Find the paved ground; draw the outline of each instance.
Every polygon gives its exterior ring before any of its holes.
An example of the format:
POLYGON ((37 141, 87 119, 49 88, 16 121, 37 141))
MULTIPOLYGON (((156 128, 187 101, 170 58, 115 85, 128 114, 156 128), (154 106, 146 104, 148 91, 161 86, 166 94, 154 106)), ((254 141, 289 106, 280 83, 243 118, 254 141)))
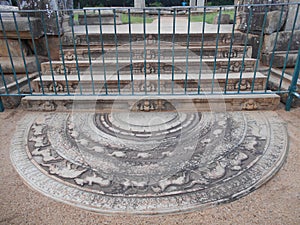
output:
MULTIPOLYGON (((186 34, 188 30, 188 19, 185 17, 176 17, 175 34, 182 33, 186 34)), ((161 17, 161 33, 166 33, 173 34, 173 17, 161 17)), ((156 19, 151 23, 146 24, 146 33, 158 33, 158 20, 156 19)), ((201 22, 191 22, 190 33, 201 33, 203 28, 202 29, 203 23, 201 22)), ((206 23, 205 26, 205 33, 217 33, 218 25, 214 24, 210 24, 206 23)), ((143 33, 143 24, 131 24, 131 33, 143 33)), ((129 33, 129 28, 128 24, 117 25, 117 33, 129 33)), ((231 33, 233 24, 226 25, 222 24, 220 27, 220 33, 231 33)), ((99 25, 91 25, 87 28, 89 33, 100 33, 99 25)), ((103 33, 114 33, 114 26, 110 25, 103 25, 102 30, 103 28, 103 33)), ((86 33, 86 29, 85 26, 75 26, 73 30, 77 33, 86 33)))
POLYGON ((1 124, 0 130, 1 146, 0 155, 2 159, 0 181, 0 223, 3 224, 300 224, 300 177, 299 172, 300 166, 299 141, 300 119, 300 109, 295 109, 290 112, 285 112, 282 108, 276 112, 287 122, 290 141, 290 152, 288 156, 287 162, 275 177, 270 181, 259 189, 243 198, 231 203, 197 212, 172 215, 148 217, 120 215, 112 216, 104 216, 86 211, 54 201, 32 190, 25 185, 12 166, 9 157, 9 150, 11 138, 15 130, 16 122, 22 118, 26 113, 20 109, 16 110, 8 110, 4 113, 0 114, 1 124))

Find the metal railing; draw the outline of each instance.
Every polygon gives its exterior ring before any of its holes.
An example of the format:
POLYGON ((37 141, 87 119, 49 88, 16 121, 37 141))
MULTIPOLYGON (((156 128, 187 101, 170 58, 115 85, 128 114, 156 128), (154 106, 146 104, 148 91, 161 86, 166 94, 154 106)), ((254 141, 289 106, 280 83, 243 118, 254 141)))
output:
MULTIPOLYGON (((283 3, 281 4, 237 5, 233 6, 201 7, 147 8, 139 10, 132 8, 102 8, 55 11, 39 10, 0 12, 0 35, 2 52, 0 66, 0 96, 48 96, 57 95, 61 96, 92 95, 194 95, 221 94, 227 95, 250 94, 288 94, 286 109, 290 109, 293 97, 300 97, 297 93, 297 85, 299 73, 299 41, 294 39, 298 37, 299 3, 283 3), (290 29, 286 47, 282 50, 281 34, 289 7, 295 8, 290 29), (275 79, 276 89, 269 88, 278 55, 285 61, 279 63, 281 74, 275 79), (274 31, 270 35, 266 29, 272 22, 268 16, 275 9, 279 15, 274 31), (262 19, 259 30, 255 29, 254 15, 258 10, 262 19), (267 36, 272 37, 273 49, 266 49, 264 42, 267 36), (298 54, 295 68, 290 68, 290 55, 298 54), (292 74, 289 88, 282 88, 292 69, 292 74), (222 24, 226 18, 225 14, 230 15, 230 24, 222 24), (267 66, 262 67, 262 56, 266 57, 267 66), (261 76, 262 71, 266 76, 261 76), (57 51, 54 50, 57 44, 57 51)), ((5 110, 0 99, 0 111, 5 110)))

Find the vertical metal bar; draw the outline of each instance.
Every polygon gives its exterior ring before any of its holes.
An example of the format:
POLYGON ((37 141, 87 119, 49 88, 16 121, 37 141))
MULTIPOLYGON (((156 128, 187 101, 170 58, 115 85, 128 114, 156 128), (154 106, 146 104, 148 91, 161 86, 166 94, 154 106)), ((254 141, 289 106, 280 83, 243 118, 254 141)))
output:
POLYGON ((247 50, 248 40, 249 33, 252 19, 253 7, 254 6, 250 6, 249 19, 248 17, 247 26, 246 39, 245 41, 243 55, 242 59, 242 63, 241 67, 239 80, 238 87, 238 93, 240 93, 240 88, 242 80, 243 71, 244 69, 245 55, 247 50))
POLYGON ((32 94, 32 90, 30 81, 29 74, 26 61, 22 45, 22 43, 19 31, 18 25, 16 19, 15 12, 12 12, 15 26, 18 39, 18 41, 20 48, 21 53, 24 66, 27 80, 29 89, 31 94, 32 94))
POLYGON ((44 31, 45 42, 47 51, 47 55, 48 55, 49 62, 52 78, 53 86, 55 95, 57 95, 56 83, 53 70, 51 55, 49 50, 49 46, 47 34, 47 31, 45 23, 44 14, 43 14, 44 12, 39 13, 41 14, 42 23, 44 31))
POLYGON ((282 73, 279 86, 278 89, 279 92, 281 89, 282 84, 286 68, 288 59, 289 52, 291 47, 292 42, 295 28, 296 24, 299 11, 299 5, 298 3, 297 8, 294 21, 292 31, 288 45, 288 46, 285 59, 284 65, 282 71, 282 73))
POLYGON ((200 65, 199 69, 198 84, 198 94, 200 94, 201 88, 201 82, 202 72, 203 56, 204 40, 205 28, 206 16, 206 12, 207 8, 205 6, 203 13, 202 31, 201 37, 201 41, 200 58, 200 65))
POLYGON ((220 7, 219 10, 218 23, 217 34, 216 43, 216 47, 214 59, 214 67, 213 71, 212 82, 211 93, 214 93, 215 78, 217 61, 218 50, 219 38, 220 28, 220 24, 222 12, 222 7, 220 7))
POLYGON ((102 23, 101 10, 98 10, 99 21, 100 35, 101 49, 102 61, 103 65, 104 79, 105 94, 107 95, 108 93, 107 78, 106 69, 105 58, 104 43, 103 36, 102 23))
POLYGON ((160 69, 161 65, 161 42, 160 38, 161 34, 161 11, 162 10, 158 9, 158 95, 160 95, 160 90, 161 74, 161 67, 160 69))
POLYGON ((82 90, 81 77, 79 65, 78 60, 77 50, 75 34, 74 33, 74 14, 72 13, 71 12, 70 17, 71 18, 70 23, 71 29, 73 42, 73 46, 75 58, 76 65, 76 69, 78 77, 78 83, 80 90, 80 95, 82 95, 82 90))
POLYGON ((131 83, 131 90, 133 96, 134 94, 134 87, 133 70, 133 61, 132 44, 132 37, 131 24, 131 20, 130 9, 128 9, 128 19, 129 37, 130 53, 130 67, 131 83))
POLYGON ((0 112, 4 112, 4 106, 0 95, 0 112))
POLYGON ((147 54, 147 45, 146 47, 147 43, 146 30, 146 18, 145 9, 143 9, 143 26, 144 42, 144 85, 145 95, 147 95, 147 60, 146 62, 147 54))
POLYGON ((116 19, 116 11, 117 10, 113 9, 114 17, 114 37, 116 52, 116 68, 117 72, 118 84, 118 93, 119 95, 121 91, 120 90, 120 75, 119 66, 118 51, 118 39, 117 34, 116 19))
POLYGON ((226 76, 224 91, 224 94, 228 93, 227 92, 227 88, 229 76, 230 68, 230 64, 232 52, 232 49, 234 41, 235 28, 237 12, 237 6, 235 6, 234 14, 234 18, 232 30, 231 37, 230 48, 228 58, 228 62, 226 76))
POLYGON ((60 29, 58 19, 58 15, 56 15, 60 12, 56 11, 54 12, 55 14, 56 24, 58 33, 59 45, 60 50, 62 59, 64 74, 66 85, 68 95, 70 95, 69 85, 68 80, 66 68, 64 53, 62 44, 61 35, 62 35, 60 29))
POLYGON ((292 103, 294 95, 298 96, 299 98, 299 93, 298 95, 296 91, 297 89, 297 84, 299 76, 300 68, 300 47, 298 50, 298 54, 296 63, 294 71, 293 76, 290 87, 289 86, 289 91, 288 98, 286 104, 286 111, 290 111, 290 110, 292 103))
POLYGON ((257 57, 255 65, 254 73, 251 86, 251 93, 253 93, 255 84, 257 71, 260 58, 260 54, 263 42, 264 32, 265 27, 267 18, 267 15, 269 7, 267 4, 265 7, 265 11, 263 23, 262 29, 260 37, 259 48, 257 53, 257 57))
POLYGON ((6 82, 4 74, 2 68, 1 63, 0 65, 0 71, 3 83, 3 85, 5 89, 6 94, 9 94, 9 92, 6 82))
POLYGON ((267 91, 268 85, 271 73, 272 68, 275 55, 276 48, 277 44, 277 41, 279 33, 281 26, 282 19, 283 13, 284 5, 281 6, 281 11, 280 16, 277 27, 275 41, 273 49, 271 58, 270 63, 270 64, 267 77, 266 81, 265 90, 265 94, 267 91))
POLYGON ((189 65, 188 67, 189 61, 189 53, 190 37, 190 31, 191 15, 191 8, 189 8, 188 11, 188 22, 187 39, 186 56, 186 71, 185 75, 184 90, 184 94, 186 94, 187 90, 188 81, 188 77, 189 65))
MULTIPOLYGON (((38 69, 39 80, 43 96, 45 94, 43 82, 42 78, 40 62, 39 61, 37 50, 33 34, 32 29, 32 25, 30 20, 29 13, 27 13, 27 18, 30 32, 31 36, 32 46, 33 44, 33 49, 35 57, 36 64, 38 69)), ((38 91, 37 89, 36 91, 38 91)))
POLYGON ((16 84, 17 90, 19 95, 20 93, 20 89, 19 84, 17 78, 16 71, 14 65, 13 59, 10 51, 10 47, 9 46, 7 37, 4 25, 2 18, 2 16, 0 12, 0 20, 2 28, 3 36, 5 40, 6 44, 7 52, 8 50, 9 58, 11 63, 14 79, 16 84))
POLYGON ((88 53, 89 65, 90 73, 92 84, 92 92, 94 96, 95 94, 94 78, 93 76, 93 70, 92 66, 93 68, 91 57, 90 44, 88 32, 87 18, 86 14, 86 10, 84 8, 84 20, 85 24, 86 38, 88 49, 88 53))
POLYGON ((174 60, 175 50, 175 41, 176 25, 176 11, 174 8, 173 17, 173 26, 172 43, 172 76, 171 93, 174 94, 174 73, 175 67, 174 63, 175 59, 174 60))

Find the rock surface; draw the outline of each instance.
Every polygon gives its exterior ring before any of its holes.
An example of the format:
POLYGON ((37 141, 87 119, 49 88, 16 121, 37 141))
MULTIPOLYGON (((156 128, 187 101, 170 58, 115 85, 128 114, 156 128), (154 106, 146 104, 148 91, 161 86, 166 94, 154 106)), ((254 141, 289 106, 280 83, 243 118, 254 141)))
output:
POLYGON ((164 215, 151 217, 141 216, 119 215, 115 214, 110 216, 100 215, 57 202, 49 198, 39 194, 26 186, 16 172, 11 164, 9 157, 9 148, 11 139, 16 127, 16 123, 28 114, 19 109, 17 110, 8 110, 0 114, 1 124, 0 134, 1 146, 0 155, 3 160, 0 166, 2 172, 0 175, 1 179, 6 181, 0 183, 1 191, 0 219, 2 224, 20 224, 24 223, 39 224, 43 223, 52 224, 127 224, 191 224, 195 225, 216 223, 217 224, 259 224, 263 223, 268 224, 298 224, 300 220, 299 194, 300 184, 299 174, 300 166, 300 155, 298 149, 299 144, 298 136, 298 132, 300 128, 299 109, 294 109, 290 112, 286 112, 282 109, 277 112, 281 118, 285 121, 288 129, 289 137, 290 149, 286 163, 283 167, 273 179, 254 192, 237 201, 190 213, 186 213, 173 215, 164 215))
POLYGON ((163 112, 157 113, 146 112, 146 113, 129 112, 108 114, 80 113, 69 114, 65 113, 29 115, 21 121, 11 146, 11 155, 13 163, 22 178, 36 190, 59 201, 101 213, 124 213, 145 215, 191 211, 213 205, 235 200, 258 188, 278 171, 284 161, 287 151, 287 134, 283 124, 276 114, 271 112, 196 113, 163 112))

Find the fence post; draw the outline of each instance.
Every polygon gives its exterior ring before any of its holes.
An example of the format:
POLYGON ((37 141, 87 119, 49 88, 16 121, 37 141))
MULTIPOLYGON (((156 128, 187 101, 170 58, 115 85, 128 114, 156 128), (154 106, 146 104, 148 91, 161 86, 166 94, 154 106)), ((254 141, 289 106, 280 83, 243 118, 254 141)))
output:
POLYGON ((299 98, 300 96, 297 92, 297 82, 299 77, 300 67, 300 49, 299 47, 297 59, 294 71, 293 76, 290 87, 289 88, 288 96, 286 104, 286 111, 290 111, 291 105, 292 105, 293 97, 295 97, 299 98))
POLYGON ((4 107, 1 97, 0 98, 0 112, 3 112, 4 111, 4 107))

